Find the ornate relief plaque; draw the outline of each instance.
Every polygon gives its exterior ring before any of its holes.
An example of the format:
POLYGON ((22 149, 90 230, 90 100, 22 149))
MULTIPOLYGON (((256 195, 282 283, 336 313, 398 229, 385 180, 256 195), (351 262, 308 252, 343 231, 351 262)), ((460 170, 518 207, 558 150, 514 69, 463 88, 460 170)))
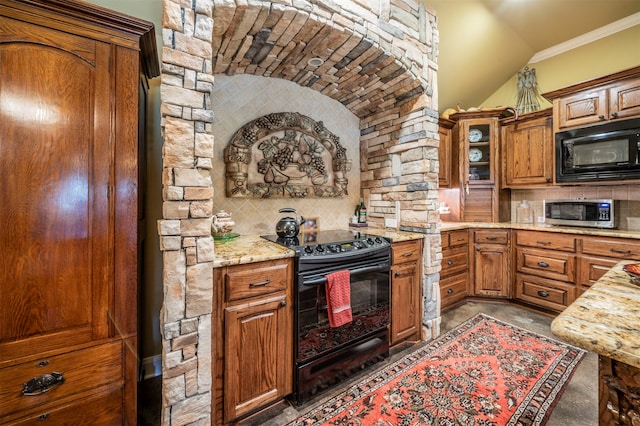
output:
POLYGON ((351 163, 346 156, 346 149, 340 143, 338 137, 326 129, 321 121, 316 121, 299 113, 284 112, 269 114, 247 123, 234 134, 224 151, 224 159, 226 166, 226 197, 264 198, 285 197, 297 198, 316 197, 341 197, 347 195, 347 182, 346 174, 350 169, 351 163))

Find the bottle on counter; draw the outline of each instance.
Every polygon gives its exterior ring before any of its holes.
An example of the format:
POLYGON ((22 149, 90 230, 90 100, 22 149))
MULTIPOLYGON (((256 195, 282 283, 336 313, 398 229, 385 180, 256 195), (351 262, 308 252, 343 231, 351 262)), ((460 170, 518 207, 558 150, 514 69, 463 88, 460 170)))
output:
POLYGON ((366 223, 367 219, 367 210, 362 197, 361 199, 360 197, 360 202, 357 208, 358 223, 366 223))
POLYGON ((517 207, 516 211, 517 223, 524 224, 533 224, 533 219, 534 215, 533 212, 533 208, 529 204, 527 200, 523 200, 517 207))

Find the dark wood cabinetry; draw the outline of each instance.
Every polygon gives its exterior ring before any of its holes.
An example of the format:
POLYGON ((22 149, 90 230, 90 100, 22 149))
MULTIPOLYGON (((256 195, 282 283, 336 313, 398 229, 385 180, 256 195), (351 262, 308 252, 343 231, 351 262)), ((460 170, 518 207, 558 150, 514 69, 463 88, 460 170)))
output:
POLYGON ((440 188, 448 188, 458 186, 458 175, 457 171, 458 157, 458 146, 457 133, 454 135, 453 129, 456 122, 443 118, 439 118, 439 138, 440 138, 438 151, 439 163, 438 182, 440 188))
POLYGON ((521 116, 516 120, 512 118, 503 121, 501 129, 502 173, 502 186, 507 188, 529 186, 547 185, 553 182, 554 147, 552 123, 551 117, 552 109, 541 111, 521 116))
POLYGON ((598 359, 599 381, 599 413, 600 425, 610 425, 633 426, 640 424, 640 401, 637 394, 637 389, 640 389, 640 368, 635 367, 612 359, 603 355, 599 355, 598 359))
POLYGON ((213 411, 216 424, 227 423, 281 399, 292 392, 293 380, 293 264, 291 258, 214 269, 214 312, 216 316, 216 331, 214 335, 214 343, 216 364, 213 369, 214 386, 213 411))
POLYGON ((442 264, 440 276, 441 309, 445 309, 451 307, 465 299, 468 294, 469 260, 469 231, 465 229, 463 230, 453 230, 442 233, 442 264))
POLYGON ((422 274, 422 240, 409 240, 411 241, 396 242, 392 244, 391 289, 391 322, 390 345, 394 345, 406 340, 420 340, 422 328, 422 284, 421 280, 422 274))
POLYGON ((551 92, 542 95, 546 98, 553 101, 553 112, 554 132, 571 128, 598 124, 616 120, 640 116, 640 66, 581 83, 551 92))
POLYGON ((449 121, 440 120, 441 138, 446 129, 443 124, 455 123, 450 132, 451 142, 450 159, 440 158, 441 162, 448 162, 443 167, 451 167, 451 176, 447 190, 439 191, 439 201, 446 203, 452 212, 442 218, 448 221, 484 222, 508 221, 510 217, 510 191, 500 187, 500 154, 499 143, 500 137, 499 118, 504 112, 504 108, 486 111, 460 112, 452 115, 449 121))
POLYGON ((473 288, 473 294, 476 296, 487 296, 501 298, 509 298, 511 294, 510 273, 511 264, 510 257, 510 230, 496 230, 489 229, 485 230, 473 230, 473 250, 472 259, 473 265, 471 269, 472 273, 471 281, 473 288))
POLYGON ((139 222, 144 220, 140 180, 144 175, 143 162, 144 122, 147 79, 159 75, 154 29, 150 23, 78 1, 20 1, 0 0, 0 103, 0 179, 4 187, 0 223, 3 230, 0 239, 0 402, 0 423, 27 423, 36 418, 47 418, 58 424, 136 424, 138 359, 138 293, 141 268, 139 222), (22 386, 34 377, 48 381, 55 373, 63 374, 55 390, 29 396, 22 386))

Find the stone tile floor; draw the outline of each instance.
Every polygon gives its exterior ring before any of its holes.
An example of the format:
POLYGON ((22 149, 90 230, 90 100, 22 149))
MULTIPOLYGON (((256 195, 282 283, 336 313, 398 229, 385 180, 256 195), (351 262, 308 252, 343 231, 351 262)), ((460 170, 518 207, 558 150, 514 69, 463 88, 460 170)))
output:
MULTIPOLYGON (((550 416, 547 426, 598 426, 598 364, 597 355, 590 352, 582 361, 550 416)), ((441 332, 444 333, 477 313, 481 312, 500 320, 543 335, 554 337, 549 328, 552 318, 515 305, 500 303, 478 302, 473 301, 446 312, 442 316, 441 332)), ((295 418, 309 407, 329 397, 363 375, 369 373, 365 371, 335 388, 335 392, 327 392, 300 406, 296 406, 286 401, 241 423, 243 425, 258 425, 281 426, 295 418)), ((141 382, 139 390, 140 401, 139 416, 139 425, 144 426, 159 425, 161 417, 161 381, 158 377, 141 382)), ((392 351, 390 358, 386 362, 391 362, 414 348, 403 346, 392 351)))

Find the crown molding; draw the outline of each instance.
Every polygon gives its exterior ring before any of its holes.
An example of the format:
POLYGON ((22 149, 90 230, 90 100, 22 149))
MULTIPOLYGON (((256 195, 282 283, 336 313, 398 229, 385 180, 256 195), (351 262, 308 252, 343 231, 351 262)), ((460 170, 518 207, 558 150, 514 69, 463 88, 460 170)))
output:
POLYGON ((536 63, 566 52, 581 46, 595 41, 640 24, 640 11, 624 18, 602 27, 569 40, 538 52, 532 56, 528 63, 531 64, 536 63))

